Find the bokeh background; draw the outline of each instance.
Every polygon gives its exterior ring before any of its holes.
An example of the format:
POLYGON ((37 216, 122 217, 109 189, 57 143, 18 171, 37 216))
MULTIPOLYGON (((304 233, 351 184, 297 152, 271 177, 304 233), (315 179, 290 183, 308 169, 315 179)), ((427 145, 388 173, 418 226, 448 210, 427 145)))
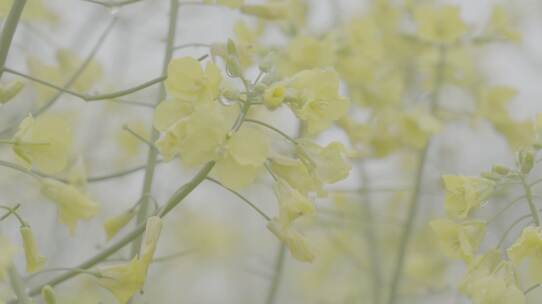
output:
MULTIPOLYGON (((187 251, 184 255, 153 264, 143 293, 134 299, 134 303, 194 303, 249 304, 264 303, 274 270, 274 261, 281 244, 267 229, 263 220, 230 193, 206 182, 167 218, 156 257, 187 251)), ((84 59, 112 18, 119 19, 94 58, 99 77, 93 80, 88 93, 101 93, 127 88, 160 75, 166 31, 168 0, 146 0, 114 10, 79 0, 45 0, 46 9, 26 18, 19 28, 8 61, 8 67, 28 72, 28 60, 32 57, 45 64, 54 64, 56 51, 66 49, 84 59)), ((42 254, 48 257, 47 268, 71 266, 94 254, 107 244, 102 224, 105 219, 130 207, 139 199, 143 171, 113 180, 88 184, 88 192, 103 205, 99 217, 79 225, 76 236, 72 238, 64 225, 59 225, 54 205, 44 201, 33 179, 2 167, 0 175, 0 202, 8 204, 21 203, 25 219, 33 225, 42 254)), ((485 47, 479 66, 490 83, 511 85, 519 90, 510 107, 513 116, 523 120, 542 110, 542 2, 537 0, 492 1, 486 0, 441 1, 461 7, 461 15, 474 32, 487 22, 495 2, 504 5, 523 37, 520 44, 498 44, 485 47)), ((147 148, 121 128, 125 124, 144 133, 151 127, 152 111, 144 107, 132 107, 107 101, 90 103, 65 95, 49 110, 73 123, 76 136, 75 150, 82 155, 90 177, 144 164, 147 148)), ((424 187, 420 225, 431 215, 441 215, 443 198, 439 178, 443 173, 475 175, 497 163, 512 164, 514 156, 504 139, 483 123, 473 128, 467 124, 455 124, 448 127, 435 140, 430 153, 424 187)), ((353 291, 368 289, 366 256, 324 255, 329 263, 304 264, 287 257, 276 303, 361 303, 353 291)), ((176 44, 224 42, 233 35, 233 26, 240 18, 252 22, 251 18, 224 7, 196 6, 181 6, 176 44)), ((370 1, 352 0, 308 0, 310 29, 315 33, 327 31, 337 22, 362 14, 370 1)), ((59 297, 66 303, 114 303, 107 292, 96 287, 92 278, 84 275, 58 287, 59 297)), ((392 157, 369 162, 365 165, 373 188, 408 188, 412 184, 408 176, 393 174, 404 161, 392 157)), ((196 171, 192 168, 185 168, 177 161, 158 165, 152 195, 160 204, 196 171)), ((404 303, 469 303, 454 290, 454 280, 463 272, 460 266, 449 270, 441 285, 406 299, 404 303)), ((14 102, 0 107, 0 130, 10 126, 41 102, 39 89, 28 89, 14 102)), ((270 215, 277 212, 268 176, 242 192, 270 215)), ((393 217, 384 212, 384 203, 398 193, 372 193, 374 201, 383 203, 375 207, 374 221, 381 227, 400 230, 403 216, 399 210, 393 217)), ((323 234, 342 236, 334 230, 350 220, 332 215, 337 202, 332 196, 317 202, 326 223, 323 234)), ((268 119, 290 134, 295 134, 297 126, 289 112, 282 111, 268 119)), ((157 88, 152 87, 124 99, 149 103, 155 103, 157 88)), ((361 182, 359 172, 354 169, 347 180, 335 185, 333 189, 357 189, 361 182)), ((178 49, 174 56, 200 56, 210 53, 207 47, 178 49)), ((11 222, 1 222, 0 233, 17 239, 18 226, 11 222)), ((337 140, 347 143, 345 135, 340 130, 331 130, 323 134, 319 141, 337 140)), ((464 96, 453 90, 443 93, 443 102, 448 104, 461 103, 464 96)), ((271 31, 264 36, 267 43, 280 45, 286 43, 279 33, 271 31)), ((0 146, 0 159, 11 160, 15 159, 8 146, 0 146)), ((364 236, 361 230, 357 239, 348 240, 356 251, 364 236)), ((11 1, 0 0, 0 12, 4 17, 11 1)), ((46 279, 50 273, 33 278, 34 284, 46 279)), ((490 238, 498 238, 500 231, 491 231, 490 238)), ((19 255, 16 265, 24 265, 23 256, 19 255)), ((532 292, 533 300, 542 296, 541 292, 532 292)), ((121 251, 116 257, 125 257, 128 251, 121 251)), ((258 70, 250 70, 249 75, 255 76, 258 70)), ((5 285, 0 294, 9 293, 5 285)), ((397 245, 389 240, 390 249, 397 245)))

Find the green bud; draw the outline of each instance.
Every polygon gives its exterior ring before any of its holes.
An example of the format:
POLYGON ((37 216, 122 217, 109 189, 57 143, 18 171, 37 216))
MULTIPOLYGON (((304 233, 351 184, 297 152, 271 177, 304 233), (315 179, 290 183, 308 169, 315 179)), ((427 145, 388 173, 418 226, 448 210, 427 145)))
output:
POLYGON ((18 81, 13 81, 5 85, 0 87, 0 104, 4 104, 8 102, 12 99, 22 90, 23 86, 24 86, 22 82, 18 81))
POLYGON ((241 68, 239 62, 236 57, 228 56, 227 60, 226 61, 226 69, 229 74, 233 77, 239 77, 242 75, 241 68))
POLYGON ((507 167, 502 165, 494 165, 492 168, 492 172, 496 173, 500 175, 508 175, 510 172, 512 170, 507 167))
POLYGON ((227 52, 229 56, 239 57, 238 56, 238 54, 237 49, 233 40, 229 39, 228 38, 227 45, 227 52))
POLYGON ((43 287, 41 291, 41 295, 45 304, 56 304, 56 297, 54 289, 49 285, 47 285, 43 287))
POLYGON ((523 150, 519 152, 518 159, 520 169, 523 174, 527 174, 531 171, 534 166, 535 158, 534 151, 530 150, 523 150))
POLYGON ((500 179, 500 176, 495 175, 495 173, 493 172, 482 172, 481 175, 483 178, 491 180, 496 181, 500 179))

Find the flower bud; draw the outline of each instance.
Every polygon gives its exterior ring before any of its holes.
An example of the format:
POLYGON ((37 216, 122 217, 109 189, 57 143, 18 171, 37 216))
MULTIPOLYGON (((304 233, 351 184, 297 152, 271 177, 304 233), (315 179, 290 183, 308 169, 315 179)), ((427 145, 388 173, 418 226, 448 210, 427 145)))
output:
POLYGON ((22 90, 23 86, 24 86, 22 82, 18 81, 13 81, 4 86, 0 87, 0 104, 4 104, 11 100, 13 98, 22 90))
POLYGON ((286 88, 283 84, 279 83, 276 83, 271 86, 265 90, 264 95, 264 104, 269 110, 273 110, 277 108, 283 103, 286 96, 286 88))
POLYGON ((105 221, 104 226, 107 235, 107 239, 110 240, 124 227, 132 220, 136 213, 135 210, 131 210, 124 212, 121 214, 110 218, 105 221))
POLYGON ((239 62, 237 58, 233 56, 228 56, 226 62, 226 69, 229 74, 233 77, 240 77, 242 74, 242 70, 239 62))
POLYGON ((56 295, 54 289, 49 285, 47 285, 42 288, 41 293, 42 298, 45 304, 55 304, 57 303, 56 299, 56 295))
POLYGON ((492 172, 496 173, 500 175, 507 175, 509 174, 511 170, 507 167, 502 165, 494 165, 492 168, 492 172))
POLYGON ((46 258, 40 255, 38 251, 36 242, 34 236, 30 227, 28 226, 21 226, 20 231, 23 241, 23 246, 25 254, 27 271, 29 272, 33 272, 41 268, 45 264, 46 258))
POLYGON ((520 169, 523 174, 527 174, 531 171, 534 166, 535 159, 534 152, 531 150, 523 150, 519 152, 518 158, 520 169))

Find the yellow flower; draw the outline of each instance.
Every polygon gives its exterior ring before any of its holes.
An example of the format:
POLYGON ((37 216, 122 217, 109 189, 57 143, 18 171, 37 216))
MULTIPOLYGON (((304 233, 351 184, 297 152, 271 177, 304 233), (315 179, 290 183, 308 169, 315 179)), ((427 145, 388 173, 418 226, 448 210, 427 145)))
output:
POLYGON ((124 227, 132 220, 137 213, 135 210, 129 210, 118 215, 112 217, 106 220, 104 224, 104 228, 106 232, 107 239, 110 240, 124 227))
POLYGON ((403 114, 401 122, 401 132, 404 134, 400 137, 405 143, 414 148, 419 149, 423 148, 427 143, 430 136, 440 131, 441 125, 439 121, 432 115, 429 112, 417 109, 417 110, 410 111, 403 114))
POLYGON ((287 89, 284 83, 278 82, 273 84, 264 91, 263 101, 265 106, 270 110, 273 110, 279 107, 284 101, 286 97, 287 89))
POLYGON ((470 261, 478 249, 484 237, 486 227, 484 221, 470 221, 463 223, 457 223, 447 219, 438 219, 430 222, 430 225, 437 237, 444 253, 451 258, 462 259, 466 261, 470 261))
POLYGON ((502 261, 499 250, 491 250, 484 255, 476 258, 469 265, 468 270, 459 287, 460 291, 468 296, 474 304, 525 304, 526 300, 523 292, 518 286, 515 271, 512 265, 507 261, 502 261))
POLYGON ((179 99, 190 101, 196 103, 204 103, 212 101, 218 97, 222 76, 219 69, 213 62, 209 62, 206 66, 205 70, 202 69, 199 61, 191 57, 183 57, 172 60, 169 64, 168 69, 168 77, 164 84, 171 95, 179 99))
POLYGON ((290 79, 289 87, 295 91, 295 97, 292 98, 291 106, 296 115, 306 123, 307 132, 310 136, 321 132, 329 127, 332 123, 345 115, 348 109, 350 104, 348 100, 338 95, 339 83, 339 79, 337 73, 330 70, 315 69, 311 70, 306 70, 296 74, 290 79))
POLYGON ((333 43, 327 39, 320 40, 309 36, 299 36, 290 41, 285 56, 279 63, 279 70, 282 75, 290 75, 303 70, 317 68, 326 68, 334 65, 335 58, 335 52, 333 43))
POLYGON ((420 38, 435 43, 443 43, 450 44, 454 43, 466 33, 467 28, 460 16, 460 12, 459 8, 455 6, 447 5, 437 8, 426 5, 422 5, 415 9, 414 16, 418 27, 417 32, 420 38))
POLYGON ((495 186, 495 182, 491 180, 479 177, 446 175, 442 177, 445 190, 445 209, 450 216, 461 218, 466 218, 473 209, 477 208, 491 196, 495 186))
POLYGON ((290 227, 283 224, 274 219, 275 220, 270 221, 267 227, 278 239, 285 243, 290 252, 295 259, 302 262, 312 262, 315 257, 313 250, 310 246, 306 237, 299 232, 290 227))
POLYGON ((533 227, 531 226, 524 229, 520 237, 507 251, 509 257, 513 263, 517 265, 526 259, 529 264, 529 272, 534 275, 535 283, 542 283, 542 228, 538 227, 533 227))
POLYGON ((481 95, 478 101, 478 114, 489 121, 497 131, 504 136, 512 148, 516 149, 531 145, 534 137, 532 125, 530 120, 518 121, 514 120, 511 116, 508 109, 508 103, 517 95, 517 91, 513 88, 508 86, 496 86, 482 89, 481 95))
POLYGON ((279 221, 284 225, 288 225, 296 219, 301 216, 313 214, 315 209, 313 202, 293 188, 286 182, 282 180, 278 180, 274 187, 274 191, 279 203, 279 212, 280 210, 279 221))
POLYGON ((69 124, 62 117, 45 115, 35 119, 30 115, 23 120, 13 138, 14 143, 12 147, 18 159, 23 165, 29 169, 33 167, 47 174, 54 174, 59 172, 65 168, 70 151, 72 139, 72 135, 69 124))
POLYGON ((27 272, 33 272, 42 268, 46 262, 46 258, 40 255, 38 251, 36 242, 34 236, 30 227, 28 226, 21 226, 20 231, 23 241, 23 246, 25 254, 27 272))
POLYGON ((166 160, 171 159, 174 155, 180 154, 182 160, 185 164, 193 166, 202 164, 217 158, 219 149, 225 140, 228 131, 232 124, 227 114, 217 105, 210 104, 205 106, 201 106, 195 109, 190 115, 179 120, 165 131, 161 138, 155 143, 166 160))
POLYGON ((141 247, 141 251, 139 256, 134 258, 130 262, 123 264, 105 267, 99 269, 99 273, 104 277, 98 280, 99 285, 109 290, 114 295, 118 302, 122 304, 127 303, 133 296, 136 293, 143 288, 148 269, 152 261, 162 227, 162 221, 159 217, 153 216, 148 219, 145 233, 141 247))
POLYGON ((505 8, 500 5, 494 5, 492 12, 490 22, 487 29, 488 35, 494 35, 498 38, 502 38, 510 41, 516 43, 521 42, 522 38, 521 33, 512 27, 511 23, 508 16, 505 8))
POLYGON ((322 183, 310 172, 305 164, 301 161, 302 160, 278 156, 271 159, 271 169, 278 177, 284 180, 295 189, 304 195, 305 195, 311 192, 322 192, 322 183))
POLYGON ((16 252, 17 252, 17 248, 6 238, 4 236, 0 235, 0 248, 2 248, 2 250, 0 250, 0 281, 3 281, 5 279, 8 268, 11 267, 13 258, 14 257, 16 252))
POLYGON ((12 81, 4 85, 0 85, 0 105, 5 104, 15 97, 22 89, 24 86, 22 82, 18 81, 12 81))
POLYGON ((340 142, 333 142, 324 147, 322 147, 308 140, 299 140, 298 153, 301 159, 305 159, 307 164, 312 164, 312 168, 320 181, 324 183, 331 184, 344 179, 348 176, 351 169, 351 164, 347 161, 345 148, 340 142))
POLYGON ((56 204, 60 220, 63 224, 67 225, 72 235, 75 233, 77 222, 81 220, 86 220, 90 219, 96 215, 99 209, 99 205, 73 186, 51 179, 45 178, 47 179, 42 179, 41 192, 56 204))
POLYGON ((182 118, 189 116, 193 112, 194 108, 192 104, 189 102, 181 100, 167 100, 158 104, 155 110, 154 115, 154 126, 157 130, 161 131, 165 131, 182 118))
POLYGON ((222 156, 218 158, 212 173, 226 186, 233 189, 239 189, 248 185, 252 182, 261 171, 269 153, 269 144, 264 133, 258 129, 244 126, 238 131, 224 144, 222 156))

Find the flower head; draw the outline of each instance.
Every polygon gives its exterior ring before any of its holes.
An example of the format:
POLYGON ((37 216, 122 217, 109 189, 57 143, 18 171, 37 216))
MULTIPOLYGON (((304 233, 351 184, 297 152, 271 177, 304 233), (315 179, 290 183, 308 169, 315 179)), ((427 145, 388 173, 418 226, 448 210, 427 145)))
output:
POLYGON ((460 218, 464 218, 468 216, 471 210, 477 208, 490 197, 493 192, 495 186, 495 182, 486 178, 465 176, 446 175, 442 177, 446 193, 445 194, 445 208, 448 214, 460 218))
POLYGON ((466 261, 470 261, 476 253, 485 234, 486 227, 484 222, 480 221, 471 221, 463 223, 457 223, 447 219, 439 219, 431 221, 430 225, 438 239, 442 249, 445 254, 452 258, 462 259, 466 261))
POLYGON ((14 143, 12 147, 18 159, 25 167, 30 168, 34 167, 46 173, 51 174, 57 173, 66 167, 72 140, 72 134, 69 126, 63 118, 56 116, 41 116, 35 120, 31 115, 23 120, 13 138, 14 143))
POLYGON ((87 220, 93 218, 97 213, 99 209, 99 205, 83 193, 73 186, 51 179, 47 178, 42 180, 41 191, 44 195, 56 204, 60 220, 63 224, 67 225, 72 235, 75 233, 77 222, 81 220, 87 220))

